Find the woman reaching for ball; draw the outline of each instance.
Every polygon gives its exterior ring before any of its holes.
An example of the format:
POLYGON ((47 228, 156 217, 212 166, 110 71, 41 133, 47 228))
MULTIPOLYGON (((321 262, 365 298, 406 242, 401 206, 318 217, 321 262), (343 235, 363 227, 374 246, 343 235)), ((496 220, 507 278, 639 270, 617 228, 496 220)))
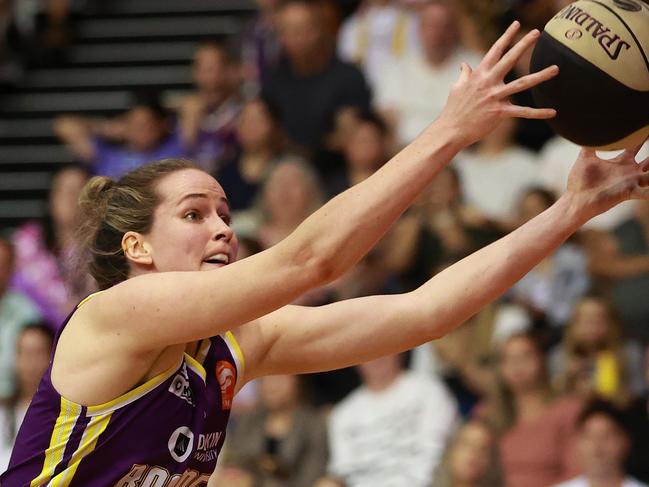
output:
POLYGON ((338 277, 359 260, 458 151, 487 134, 500 120, 510 117, 548 118, 555 111, 512 106, 506 97, 555 75, 553 67, 506 84, 502 80, 521 54, 539 38, 535 31, 506 51, 519 25, 515 23, 491 49, 474 72, 465 64, 442 115, 411 144, 368 179, 333 199, 303 222, 290 236, 266 251, 234 263, 238 241, 229 226, 229 211, 224 192, 214 179, 186 161, 164 161, 133 171, 116 183, 101 177, 90 181, 81 200, 87 246, 91 255, 90 270, 103 290, 78 306, 61 329, 51 364, 28 411, 16 443, 9 469, 0 479, 3 486, 205 486, 222 446, 233 395, 249 380, 265 375, 320 371, 346 366, 407 349, 445 334, 495 298, 551 252, 590 217, 629 197, 649 197, 647 161, 637 166, 630 151, 611 162, 584 151, 573 170, 567 193, 551 208, 506 237, 453 266, 409 294, 361 298, 316 308, 287 305, 302 293, 338 277))

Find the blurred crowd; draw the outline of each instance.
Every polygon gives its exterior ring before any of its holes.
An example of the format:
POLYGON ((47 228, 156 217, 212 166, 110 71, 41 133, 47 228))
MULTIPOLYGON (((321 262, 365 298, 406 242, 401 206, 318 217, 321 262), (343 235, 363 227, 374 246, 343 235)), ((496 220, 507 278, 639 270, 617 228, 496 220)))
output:
MULTIPOLYGON (((593 220, 499 299, 448 336, 397 356, 386 357, 354 368, 312 375, 267 377, 247 385, 237 397, 216 484, 234 487, 407 487, 429 486, 452 487, 639 487, 649 483, 649 202, 626 203, 593 220)), ((78 164, 60 169, 51 187, 47 217, 22 225, 0 241, 0 470, 6 466, 14 437, 49 359, 54 333, 76 303, 94 290, 94 282, 78 267, 75 237, 78 193, 94 173, 116 177, 151 160, 173 157, 192 158, 223 185, 233 211, 233 226, 242 241, 239 259, 260 251, 283 239, 324 202, 371 175, 441 113, 462 61, 476 67, 486 49, 513 19, 520 19, 524 30, 540 27, 568 1, 552 0, 365 0, 360 3, 329 0, 258 0, 258 15, 237 37, 223 41, 205 40, 196 47, 193 65, 194 92, 164 101, 154 92, 134 93, 131 109, 114 119, 95 119, 63 114, 55 120, 55 133, 78 158, 78 164)), ((579 147, 554 135, 544 122, 511 120, 496 128, 490 136, 457 156, 368 256, 340 280, 302 296, 296 303, 312 307, 363 295, 408 292, 465 256, 512 231, 548 208, 563 191, 579 147)), ((70 2, 51 1, 44 43, 65 50, 65 6, 70 2)), ((16 21, 0 26, 0 35, 18 35, 16 21)), ((529 58, 521 61, 511 77, 529 73, 529 58)), ((534 104, 525 92, 513 102, 534 104)), ((0 53, 3 67, 12 53, 0 53)))

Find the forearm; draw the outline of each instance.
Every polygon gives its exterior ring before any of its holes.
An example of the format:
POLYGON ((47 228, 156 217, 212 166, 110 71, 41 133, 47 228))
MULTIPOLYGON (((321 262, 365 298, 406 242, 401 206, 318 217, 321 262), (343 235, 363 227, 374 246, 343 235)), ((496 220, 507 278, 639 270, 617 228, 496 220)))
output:
POLYGON ((363 256, 387 231, 398 218, 412 203, 433 178, 456 154, 462 147, 456 142, 457 136, 452 130, 445 127, 443 122, 438 121, 433 124, 409 146, 404 149, 368 179, 337 196, 308 218, 300 225, 291 238, 300 246, 312 249, 312 253, 330 264, 330 277, 334 278, 341 275, 363 256))
POLYGON ((557 248, 588 219, 571 193, 566 193, 552 207, 496 242, 476 252, 445 270, 413 292, 416 308, 421 310, 419 320, 430 323, 434 328, 431 332, 431 338, 441 337, 465 321, 487 304, 494 300, 524 276, 544 258, 557 248))

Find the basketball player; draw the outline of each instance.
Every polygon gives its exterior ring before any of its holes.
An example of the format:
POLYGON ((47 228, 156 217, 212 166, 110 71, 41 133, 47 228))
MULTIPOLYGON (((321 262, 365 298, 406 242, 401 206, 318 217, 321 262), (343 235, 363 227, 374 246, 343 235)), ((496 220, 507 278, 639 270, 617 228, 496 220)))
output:
POLYGON ((82 197, 83 229, 91 256, 90 270, 103 291, 83 301, 67 320, 57 340, 53 360, 28 411, 16 443, 9 469, 0 479, 1 486, 168 487, 205 486, 216 464, 234 394, 248 381, 264 375, 320 371, 347 366, 404 350, 445 334, 507 289, 590 217, 629 197, 649 198, 648 160, 636 166, 631 150, 611 162, 598 159, 593 152, 583 151, 573 170, 568 190, 553 207, 506 237, 453 266, 410 294, 361 298, 313 308, 286 305, 304 292, 338 277, 358 261, 458 151, 482 137, 505 117, 548 118, 554 110, 514 107, 505 97, 554 76, 554 67, 504 85, 502 80, 521 54, 535 42, 539 33, 534 31, 505 53, 519 26, 515 23, 491 49, 474 72, 465 65, 442 115, 419 138, 367 180, 340 195, 309 217, 292 235, 266 251, 234 263, 238 241, 229 226, 229 211, 224 192, 214 179, 185 161, 165 161, 138 169, 116 183, 104 178, 93 178, 82 197))

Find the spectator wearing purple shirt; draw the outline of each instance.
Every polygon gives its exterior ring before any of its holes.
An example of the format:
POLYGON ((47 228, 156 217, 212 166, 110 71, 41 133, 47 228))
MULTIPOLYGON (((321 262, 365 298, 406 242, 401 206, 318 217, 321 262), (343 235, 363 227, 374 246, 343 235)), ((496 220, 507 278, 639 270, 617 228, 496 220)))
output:
POLYGON ((157 96, 146 95, 137 98, 134 104, 124 115, 112 120, 102 120, 66 115, 57 118, 54 127, 57 136, 83 161, 89 165, 94 174, 118 178, 127 172, 155 160, 173 157, 183 157, 188 155, 180 137, 176 132, 170 130, 169 116, 158 100, 157 96))

